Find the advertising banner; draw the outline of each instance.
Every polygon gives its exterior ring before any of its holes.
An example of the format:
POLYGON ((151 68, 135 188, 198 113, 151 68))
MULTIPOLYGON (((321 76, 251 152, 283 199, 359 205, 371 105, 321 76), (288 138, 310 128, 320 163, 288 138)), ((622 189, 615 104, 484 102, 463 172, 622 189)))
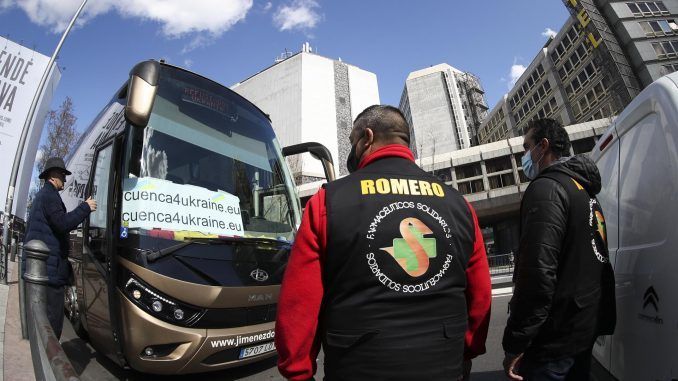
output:
POLYGON ((226 236, 244 236, 243 224, 238 197, 223 191, 216 192, 197 186, 176 184, 170 181, 147 177, 125 179, 123 183, 123 194, 122 225, 131 229, 138 228, 150 230, 157 229, 172 231, 189 231, 226 236))
MULTIPOLYGON (((0 195, 3 205, 7 195, 12 166, 14 161, 23 127, 31 104, 35 95, 41 78, 49 61, 48 57, 0 36, 0 163, 4 163, 0 168, 0 195)), ((55 87, 59 77, 57 69, 47 78, 50 85, 38 104, 34 118, 33 129, 29 132, 22 161, 26 161, 26 165, 22 165, 17 182, 15 197, 14 213, 22 217, 25 213, 25 202, 38 144, 48 106, 51 101, 52 92, 55 87)))

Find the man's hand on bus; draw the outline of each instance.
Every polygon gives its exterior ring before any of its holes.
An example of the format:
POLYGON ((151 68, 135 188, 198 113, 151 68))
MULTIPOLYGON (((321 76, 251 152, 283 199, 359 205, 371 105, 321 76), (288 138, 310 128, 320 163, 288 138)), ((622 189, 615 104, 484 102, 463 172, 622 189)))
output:
POLYGON ((87 203, 89 207, 92 212, 96 211, 97 207, 97 202, 90 196, 85 202, 87 203))

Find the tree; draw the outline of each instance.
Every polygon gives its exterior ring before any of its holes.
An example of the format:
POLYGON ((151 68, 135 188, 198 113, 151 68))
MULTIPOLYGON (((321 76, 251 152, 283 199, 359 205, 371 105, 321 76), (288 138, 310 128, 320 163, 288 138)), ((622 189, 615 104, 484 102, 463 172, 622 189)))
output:
MULTIPOLYGON (((47 115, 47 140, 40 146, 39 155, 35 164, 38 174, 42 171, 47 160, 51 157, 58 157, 65 158, 72 149, 81 135, 75 130, 75 125, 77 118, 73 113, 74 108, 73 103, 70 97, 66 98, 57 110, 50 110, 47 115)), ((27 206, 28 211, 30 211, 33 199, 40 187, 40 181, 34 178, 29 191, 27 206)))
POLYGON ((74 146, 80 135, 75 128, 77 118, 73 113, 74 110, 73 103, 70 97, 66 98, 57 110, 52 110, 47 113, 47 129, 48 134, 45 143, 41 145, 40 150, 41 154, 36 164, 39 173, 42 171, 48 158, 55 157, 65 158, 74 146))

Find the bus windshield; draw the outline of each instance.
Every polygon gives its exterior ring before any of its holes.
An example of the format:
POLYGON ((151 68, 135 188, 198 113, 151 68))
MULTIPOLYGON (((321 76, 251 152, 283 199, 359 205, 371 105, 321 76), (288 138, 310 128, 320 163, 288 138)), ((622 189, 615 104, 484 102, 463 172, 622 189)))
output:
POLYGON ((163 65, 152 113, 147 127, 143 129, 133 128, 132 139, 127 175, 123 180, 122 234, 150 235, 170 239, 236 237, 273 239, 291 241, 299 218, 299 208, 295 197, 291 175, 283 161, 280 149, 270 123, 260 111, 236 94, 216 83, 186 71, 163 65))

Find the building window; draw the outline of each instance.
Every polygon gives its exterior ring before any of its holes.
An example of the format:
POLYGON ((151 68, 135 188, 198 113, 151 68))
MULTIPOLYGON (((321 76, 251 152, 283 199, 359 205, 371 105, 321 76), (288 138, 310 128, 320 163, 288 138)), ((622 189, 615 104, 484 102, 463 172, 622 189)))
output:
POLYGON ((599 107, 601 108, 589 118, 589 121, 605 118, 609 117, 615 114, 615 113, 612 107, 609 103, 607 103, 599 107))
POLYGON ((457 180, 480 176, 482 175, 482 171, 480 163, 476 162, 478 163, 473 163, 465 165, 455 167, 455 172, 457 180))
POLYGON ((577 93, 582 87, 586 86, 591 79, 596 75, 596 71, 593 64, 589 63, 576 77, 574 77, 570 83, 566 88, 567 95, 571 97, 577 94, 577 93))
POLYGON ((490 189, 496 189, 505 187, 515 185, 515 180, 513 172, 492 176, 488 176, 489 185, 490 189))
POLYGON ((602 81, 597 84, 583 96, 580 98, 578 102, 573 102, 572 105, 573 111, 575 115, 575 119, 579 119, 582 115, 587 113, 589 111, 602 99, 607 95, 607 89, 605 84, 602 81))
POLYGON ((668 20, 662 20, 644 21, 639 23, 645 32, 647 36, 655 36, 674 35, 678 30, 678 26, 674 19, 668 20))
POLYGON ((435 170, 431 172, 432 175, 436 177, 441 181, 446 182, 451 181, 451 168, 447 167, 449 168, 444 168, 435 170))
POLYGON ((463 195, 481 192, 485 190, 482 178, 477 180, 475 180, 464 182, 458 182, 457 184, 459 192, 463 195))
POLYGON ((663 75, 670 74, 670 73, 678 71, 678 64, 664 64, 666 65, 662 65, 661 74, 663 75))
POLYGON ((668 10, 665 6, 662 1, 655 1, 651 2, 638 2, 632 3, 630 2, 626 3, 630 11, 637 17, 652 16, 656 16, 664 14, 669 14, 668 10))
POLYGON ((671 41, 653 42, 652 45, 657 55, 657 59, 665 59, 674 58, 678 56, 678 40, 673 40, 671 41))
POLYGON ((501 157, 485 160, 485 164, 487 173, 493 173, 508 170, 512 170, 512 166, 510 160, 510 155, 501 157))

